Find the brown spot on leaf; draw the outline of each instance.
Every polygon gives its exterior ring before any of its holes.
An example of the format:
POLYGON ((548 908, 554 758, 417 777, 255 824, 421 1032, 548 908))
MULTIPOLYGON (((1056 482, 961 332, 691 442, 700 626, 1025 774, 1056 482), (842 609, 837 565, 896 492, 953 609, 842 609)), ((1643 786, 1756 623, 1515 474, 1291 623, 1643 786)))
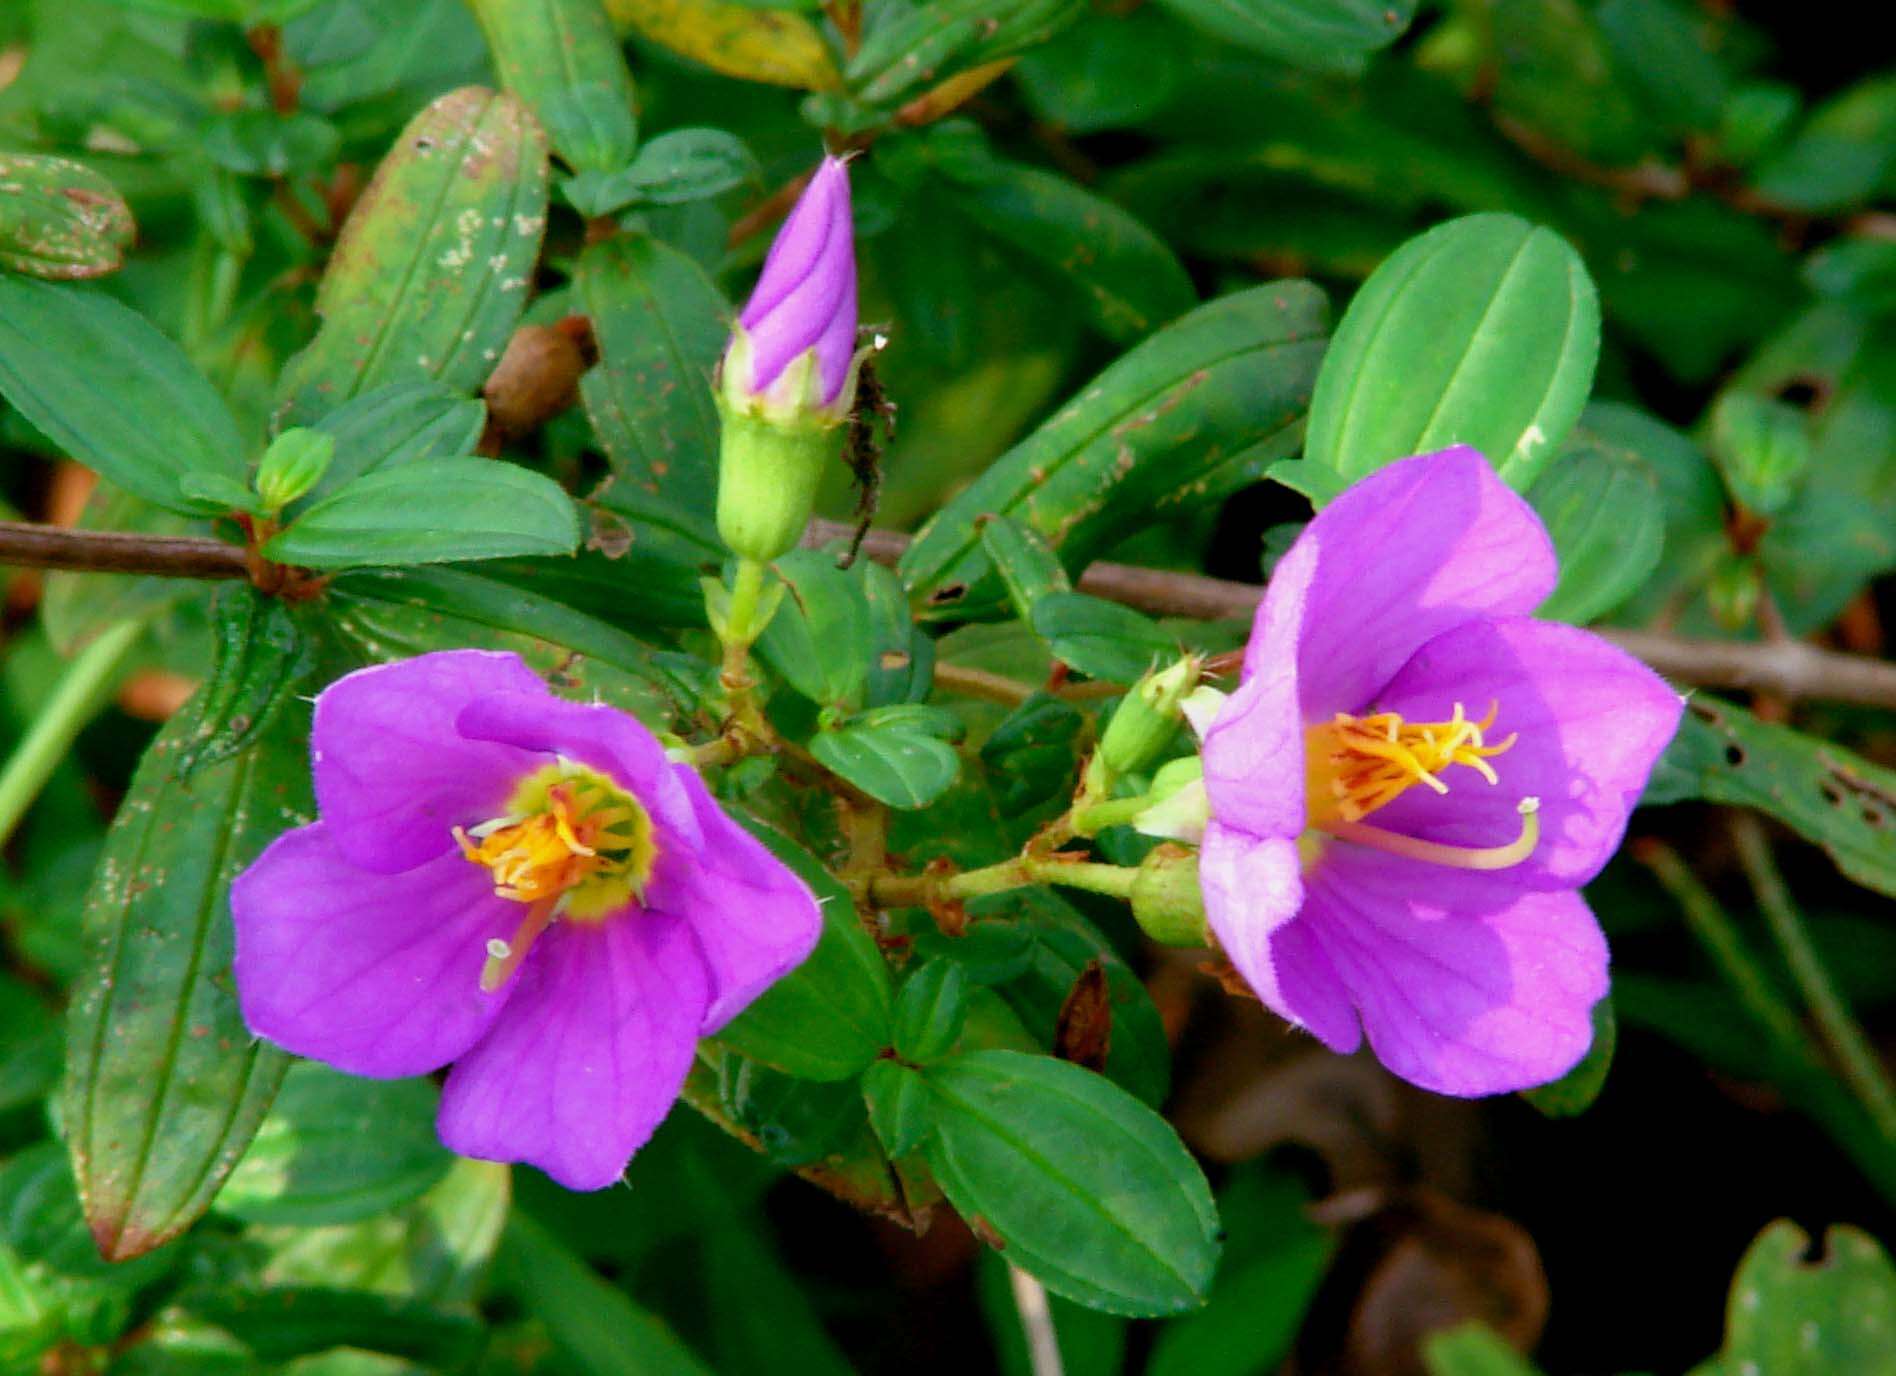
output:
POLYGON ((1103 1072, 1109 1055, 1112 1023, 1109 985, 1102 960, 1094 957, 1083 969, 1063 1002, 1057 1018, 1053 1050, 1055 1056, 1097 1072, 1103 1072))

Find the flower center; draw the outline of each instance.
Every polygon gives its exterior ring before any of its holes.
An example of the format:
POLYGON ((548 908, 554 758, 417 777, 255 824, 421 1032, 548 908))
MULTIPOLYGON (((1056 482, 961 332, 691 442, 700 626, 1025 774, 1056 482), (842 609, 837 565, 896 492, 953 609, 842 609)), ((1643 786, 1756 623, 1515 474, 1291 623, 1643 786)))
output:
POLYGON ((1332 720, 1306 729, 1306 796, 1310 827, 1327 830, 1332 822, 1354 823, 1390 803, 1418 782, 1444 795, 1450 787, 1438 776, 1452 764, 1472 768, 1491 785, 1499 780, 1488 760, 1513 746, 1515 734, 1491 746, 1483 739, 1499 712, 1495 703, 1480 721, 1466 719, 1462 704, 1456 702, 1451 719, 1445 722, 1407 722, 1397 713, 1387 712, 1361 717, 1339 712, 1332 720))
POLYGON ((1433 864, 1466 869, 1489 870, 1513 867, 1532 855, 1539 838, 1539 799, 1528 797, 1520 801, 1521 830, 1513 842, 1495 847, 1471 848, 1426 841, 1366 824, 1361 820, 1419 783, 1442 795, 1451 791, 1439 775, 1453 764, 1475 769, 1491 786, 1500 780, 1488 759, 1506 752, 1518 738, 1513 733, 1492 746, 1484 740, 1499 711, 1494 703, 1480 721, 1467 720, 1461 703, 1455 703, 1450 721, 1427 723, 1407 723, 1399 714, 1385 712, 1360 718, 1339 712, 1332 721, 1306 729, 1306 788, 1307 830, 1299 842, 1303 868, 1310 869, 1332 837, 1433 864))
POLYGON ((528 906, 512 941, 491 940, 480 986, 491 993, 519 966, 534 939, 556 918, 593 922, 641 897, 657 855, 651 818, 641 804, 603 774, 563 760, 521 780, 504 815, 453 833, 465 858, 490 870, 496 895, 528 906))

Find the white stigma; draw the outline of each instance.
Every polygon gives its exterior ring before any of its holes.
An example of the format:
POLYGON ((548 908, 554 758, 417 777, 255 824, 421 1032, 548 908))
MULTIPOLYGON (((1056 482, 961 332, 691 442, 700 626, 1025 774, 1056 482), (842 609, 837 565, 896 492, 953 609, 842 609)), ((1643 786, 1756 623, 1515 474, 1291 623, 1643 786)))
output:
POLYGON ((492 938, 487 941, 485 948, 490 958, 497 961, 504 961, 512 955, 512 948, 508 942, 500 938, 492 938))

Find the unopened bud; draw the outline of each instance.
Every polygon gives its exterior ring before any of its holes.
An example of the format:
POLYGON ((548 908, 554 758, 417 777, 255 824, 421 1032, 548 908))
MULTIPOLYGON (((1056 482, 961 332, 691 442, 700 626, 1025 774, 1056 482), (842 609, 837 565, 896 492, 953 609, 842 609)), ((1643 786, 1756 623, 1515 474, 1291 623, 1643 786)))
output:
POLYGON ((1132 825, 1143 834, 1196 844, 1201 840, 1210 818, 1208 795, 1204 784, 1202 758, 1194 756, 1170 761, 1156 772, 1147 795, 1153 802, 1133 820, 1132 825))
POLYGON ((285 431, 276 438, 263 455, 255 480, 255 488, 267 511, 278 511, 310 492, 322 478, 333 460, 336 444, 332 435, 312 429, 298 428, 285 431))
POLYGON ((740 316, 719 369, 716 396, 722 422, 717 518, 721 538, 739 556, 767 563, 794 547, 809 520, 821 471, 841 451, 838 430, 853 406, 857 368, 857 287, 848 178, 843 161, 826 157, 774 241, 752 297, 740 316))
POLYGON ((1196 851, 1166 842, 1148 853, 1133 882, 1129 897, 1134 918, 1148 935, 1162 944, 1180 946, 1208 946, 1209 938, 1196 851))
POLYGON ((1119 704, 1102 737, 1098 752, 1107 769, 1118 775, 1143 771, 1159 758, 1172 743, 1183 715, 1183 700, 1197 687, 1202 662, 1195 656, 1188 655, 1166 669, 1147 674, 1119 704))

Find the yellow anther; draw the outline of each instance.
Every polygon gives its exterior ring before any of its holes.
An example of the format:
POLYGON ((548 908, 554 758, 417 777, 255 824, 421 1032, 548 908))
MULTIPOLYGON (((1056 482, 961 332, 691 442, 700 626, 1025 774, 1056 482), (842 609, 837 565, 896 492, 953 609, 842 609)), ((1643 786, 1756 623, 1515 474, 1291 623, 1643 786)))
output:
POLYGON ((1499 778, 1487 760, 1513 746, 1515 735, 1490 745, 1484 738, 1499 713, 1495 703, 1480 721, 1469 720, 1458 702, 1448 722, 1409 723, 1393 711, 1358 717, 1343 713, 1306 731, 1307 804, 1310 826, 1329 830, 1332 823, 1356 823, 1419 783, 1439 794, 1449 793, 1449 784, 1439 776, 1452 764, 1471 768, 1491 785, 1499 778))

